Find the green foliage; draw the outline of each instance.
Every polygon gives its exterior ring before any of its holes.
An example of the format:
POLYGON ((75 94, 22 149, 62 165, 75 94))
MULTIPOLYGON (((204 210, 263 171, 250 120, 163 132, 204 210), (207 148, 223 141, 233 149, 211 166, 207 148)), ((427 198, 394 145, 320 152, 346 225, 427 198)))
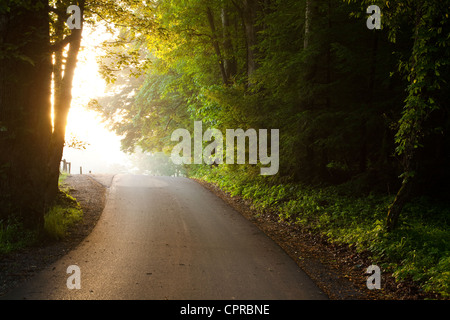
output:
POLYGON ((368 170, 384 174, 386 179, 394 179, 399 175, 397 165, 390 165, 390 170, 385 171, 394 147, 394 141, 390 127, 399 115, 404 94, 396 79, 385 81, 397 64, 391 54, 394 49, 384 34, 377 35, 368 31, 359 19, 350 17, 352 12, 360 10, 358 5, 339 2, 331 6, 325 1, 317 2, 311 17, 309 43, 305 48, 305 1, 273 1, 255 23, 258 33, 258 67, 251 77, 247 74, 247 34, 240 18, 243 9, 233 2, 195 1, 162 1, 156 6, 141 11, 151 21, 152 29, 143 29, 136 27, 122 31, 105 62, 110 70, 126 65, 135 66, 125 58, 138 50, 142 59, 146 60, 140 83, 122 81, 115 86, 128 87, 123 94, 101 100, 96 107, 115 131, 124 137, 123 149, 132 152, 137 145, 145 151, 170 151, 170 134, 177 128, 191 128, 193 120, 198 120, 222 130, 229 128, 281 128, 281 175, 307 182, 340 182, 368 170), (223 83, 220 69, 235 62, 236 68, 227 83, 223 83), (225 13, 234 25, 229 27, 220 19, 225 13), (121 99, 136 90, 132 99, 121 99), (211 13, 214 31, 209 20, 207 12, 211 13))
POLYGON ((44 228, 47 236, 51 239, 56 240, 60 240, 64 238, 67 234, 69 228, 78 222, 82 220, 83 214, 81 208, 70 208, 59 206, 55 206, 49 210, 44 217, 45 221, 44 228))
POLYGON ((36 232, 30 231, 24 229, 22 224, 11 217, 8 221, 0 221, 0 255, 8 253, 28 246, 36 241, 38 237, 36 232))

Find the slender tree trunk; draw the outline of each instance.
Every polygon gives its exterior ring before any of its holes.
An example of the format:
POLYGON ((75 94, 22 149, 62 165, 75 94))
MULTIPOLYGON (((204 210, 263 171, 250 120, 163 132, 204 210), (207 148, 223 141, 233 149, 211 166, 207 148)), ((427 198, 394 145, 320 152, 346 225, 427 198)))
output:
POLYGON ((224 62, 224 67, 228 83, 236 75, 237 71, 237 63, 234 52, 233 44, 231 38, 230 27, 230 23, 228 9, 224 6, 221 11, 222 24, 223 34, 224 62))
MULTIPOLYGON (((417 133, 412 131, 407 139, 406 147, 403 156, 404 176, 403 181, 394 201, 389 208, 386 220, 386 227, 388 231, 394 230, 397 226, 400 215, 404 207, 411 199, 417 178, 413 177, 417 171, 419 163, 417 157, 417 151, 414 145, 414 137, 417 133)), ((421 25, 423 2, 420 6, 419 4, 416 9, 415 34, 412 57, 412 68, 410 76, 410 80, 413 84, 415 80, 415 72, 413 71, 416 63, 414 50, 416 50, 417 44, 421 39, 419 39, 419 29, 421 25)))
POLYGON ((58 182, 59 174, 60 162, 62 158, 65 141, 66 128, 68 115, 71 105, 73 80, 76 67, 78 54, 80 49, 82 36, 82 29, 72 29, 72 39, 69 45, 66 62, 64 65, 64 75, 62 76, 56 72, 62 72, 62 65, 57 65, 58 61, 55 58, 55 76, 54 74, 55 84, 54 109, 54 120, 53 133, 51 137, 50 156, 48 163, 48 173, 47 196, 48 201, 54 199, 59 190, 58 182))
POLYGON ((247 50, 247 74, 249 78, 256 70, 258 66, 256 61, 257 51, 256 47, 258 42, 257 41, 257 32, 256 21, 258 10, 258 0, 243 0, 243 8, 242 13, 246 36, 247 50))
POLYGON ((387 231, 389 232, 393 230, 397 227, 399 218, 404 206, 407 204, 410 199, 412 192, 412 183, 410 178, 405 178, 402 183, 401 187, 397 193, 396 197, 393 203, 390 207, 388 213, 386 223, 387 231))
MULTIPOLYGON (((305 10, 305 27, 304 36, 303 49, 306 50, 310 48, 312 43, 314 42, 314 38, 311 38, 313 28, 313 24, 316 20, 316 17, 321 17, 317 12, 317 4, 312 0, 307 0, 305 10)), ((313 56, 315 57, 310 57, 308 62, 306 62, 307 68, 305 72, 305 82, 307 83, 312 82, 314 78, 317 74, 318 65, 317 64, 317 57, 313 56)), ((312 100, 311 102, 307 104, 313 104, 312 100)))
POLYGON ((32 5, 9 1, 6 5, 9 6, 9 12, 0 12, 0 48, 10 47, 11 51, 4 55, 0 55, 0 213, 0 219, 5 221, 14 216, 28 229, 40 229, 43 225, 43 218, 46 208, 45 196, 46 166, 48 158, 48 143, 51 133, 50 103, 51 89, 51 56, 49 52, 49 20, 45 1, 34 1, 32 5))
POLYGON ((216 53, 222 78, 222 80, 223 84, 228 85, 229 81, 228 80, 227 73, 225 69, 223 57, 220 49, 219 42, 217 36, 217 32, 215 24, 214 17, 213 13, 210 7, 207 7, 206 13, 212 34, 212 44, 216 53))
POLYGON ((311 0, 306 0, 305 15, 305 23, 304 42, 304 49, 308 48, 309 44, 311 24, 312 10, 312 5, 311 0))

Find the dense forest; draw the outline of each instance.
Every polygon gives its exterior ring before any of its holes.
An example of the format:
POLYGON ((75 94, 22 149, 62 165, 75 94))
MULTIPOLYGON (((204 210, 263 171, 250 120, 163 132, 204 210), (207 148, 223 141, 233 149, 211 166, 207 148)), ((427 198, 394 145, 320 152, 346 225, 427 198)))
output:
MULTIPOLYGON (((450 172, 449 113, 450 35, 448 2, 439 0, 365 1, 341 0, 163 0, 141 1, 86 0, 77 2, 83 13, 83 24, 93 28, 98 24, 106 26, 114 35, 114 39, 104 43, 105 56, 101 60, 102 74, 112 87, 121 89, 117 95, 92 101, 88 107, 99 112, 112 129, 124 137, 123 149, 132 153, 136 148, 148 152, 170 152, 174 145, 170 135, 180 127, 193 132, 194 121, 203 121, 203 128, 215 128, 223 132, 229 129, 279 129, 280 165, 278 175, 260 177, 260 164, 207 166, 195 165, 185 167, 190 174, 230 188, 231 192, 252 198, 263 208, 272 207, 280 210, 280 216, 299 221, 328 219, 336 222, 346 214, 335 198, 382 199, 383 206, 375 209, 365 202, 359 203, 357 226, 364 219, 376 221, 377 235, 404 231, 407 212, 419 212, 421 223, 440 225, 438 244, 426 253, 429 265, 439 265, 434 271, 435 281, 430 281, 431 275, 420 279, 444 292, 449 289, 449 267, 448 202, 450 172), (310 191, 311 206, 341 211, 336 215, 316 217, 323 211, 313 209, 310 217, 298 199, 310 191), (366 9, 375 3, 381 10, 381 29, 367 27, 371 14, 366 9), (422 208, 408 209, 417 199, 428 204, 442 203, 442 207, 433 207, 434 217, 422 208)), ((3 220, 15 215, 21 217, 28 226, 39 225, 56 192, 58 167, 64 144, 64 130, 70 103, 70 90, 82 29, 68 29, 66 25, 68 1, 9 1, 0 4, 0 202, 3 220), (50 121, 50 89, 52 82, 55 86, 55 121, 50 121), (63 57, 63 49, 69 47, 63 57)))
MULTIPOLYGON (((394 228, 404 204, 416 194, 447 195, 449 174, 449 145, 445 138, 449 130, 448 101, 449 42, 448 5, 441 1, 380 1, 382 29, 368 29, 366 8, 374 1, 248 1, 158 1, 139 10, 139 18, 149 17, 151 25, 125 27, 104 61, 115 61, 103 65, 105 78, 115 82, 114 70, 124 65, 131 67, 131 72, 142 76, 138 92, 130 98, 130 92, 136 89, 135 80, 124 86, 121 99, 115 97, 92 103, 121 135, 125 135, 124 149, 132 151, 136 145, 147 151, 169 149, 170 135, 177 128, 192 128, 194 120, 202 121, 205 127, 214 127, 224 132, 228 128, 280 129, 280 171, 274 180, 303 182, 309 184, 340 184, 355 180, 361 190, 398 194, 390 212, 387 223, 389 228, 394 228)), ((131 23, 124 20, 117 23, 124 25, 131 23)))

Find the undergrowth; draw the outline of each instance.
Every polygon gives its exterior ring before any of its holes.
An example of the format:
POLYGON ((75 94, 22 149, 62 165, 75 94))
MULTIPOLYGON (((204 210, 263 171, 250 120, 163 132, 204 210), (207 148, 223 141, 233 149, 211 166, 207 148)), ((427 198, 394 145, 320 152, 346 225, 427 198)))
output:
POLYGON ((214 184, 233 195, 251 200, 253 208, 261 212, 268 210, 277 213, 280 220, 297 225, 325 236, 332 242, 349 245, 360 252, 369 252, 373 263, 379 265, 383 271, 391 272, 397 280, 413 280, 426 292, 437 293, 446 298, 450 297, 450 236, 449 225, 450 209, 448 205, 437 203, 426 197, 419 198, 404 207, 398 229, 388 233, 385 228, 385 220, 388 208, 394 196, 375 194, 369 194, 365 196, 354 196, 345 185, 338 186, 314 187, 293 183, 275 183, 269 178, 255 174, 245 166, 233 169, 227 166, 212 168, 197 166, 191 172, 192 177, 214 184))
POLYGON ((69 228, 78 222, 82 220, 83 214, 82 210, 80 206, 75 199, 66 193, 62 193, 60 196, 60 203, 54 206, 45 214, 44 219, 44 224, 45 236, 53 240, 60 240, 64 238, 67 233, 69 228))
POLYGON ((11 218, 6 221, 0 221, 0 255, 15 251, 28 246, 33 243, 37 241, 37 236, 36 232, 25 230, 21 222, 14 218, 11 218))

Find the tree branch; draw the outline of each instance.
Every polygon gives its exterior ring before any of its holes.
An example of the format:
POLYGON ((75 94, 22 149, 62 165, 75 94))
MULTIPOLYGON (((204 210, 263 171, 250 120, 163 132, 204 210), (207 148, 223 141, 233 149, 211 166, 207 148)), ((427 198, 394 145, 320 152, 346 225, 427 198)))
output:
POLYGON ((191 28, 187 28, 187 29, 180 30, 181 32, 185 32, 189 34, 189 35, 201 37, 206 37, 210 39, 214 39, 212 38, 214 37, 208 34, 196 32, 197 31, 191 28))

